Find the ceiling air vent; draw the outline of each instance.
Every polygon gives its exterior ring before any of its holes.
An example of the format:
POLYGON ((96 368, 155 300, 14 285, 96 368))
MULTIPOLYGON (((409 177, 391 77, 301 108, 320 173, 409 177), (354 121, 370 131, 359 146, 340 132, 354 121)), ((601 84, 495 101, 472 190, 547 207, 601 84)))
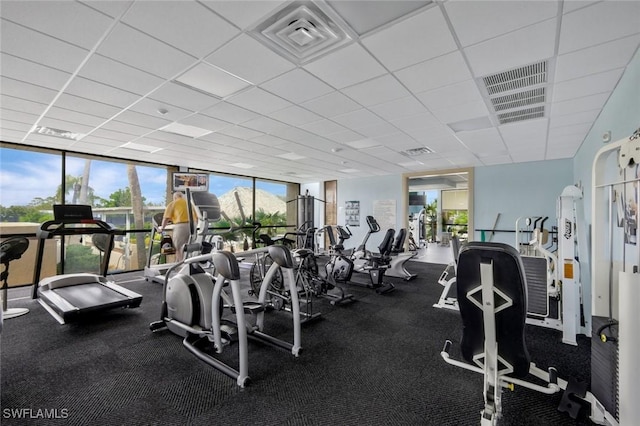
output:
POLYGON ((535 89, 497 97, 491 99, 495 111, 500 111, 528 106, 536 104, 543 104, 546 100, 545 94, 546 92, 545 87, 541 87, 535 89))
POLYGON ((546 83, 547 81, 547 71, 548 65, 546 60, 538 63, 514 69, 489 76, 483 77, 483 81, 490 95, 546 83))
POLYGON ((544 117, 544 105, 540 106, 514 111, 503 113, 497 115, 500 124, 504 124, 509 123, 527 120, 531 119, 544 117))
POLYGON ((425 147, 418 147, 401 152, 401 154, 403 154, 406 156, 411 157, 415 157, 420 155, 433 153, 434 151, 429 148, 425 147))
POLYGON ((299 1, 288 4, 250 30, 251 35, 281 55, 297 64, 303 64, 328 52, 351 43, 355 38, 355 34, 339 16, 329 8, 318 3, 299 1))

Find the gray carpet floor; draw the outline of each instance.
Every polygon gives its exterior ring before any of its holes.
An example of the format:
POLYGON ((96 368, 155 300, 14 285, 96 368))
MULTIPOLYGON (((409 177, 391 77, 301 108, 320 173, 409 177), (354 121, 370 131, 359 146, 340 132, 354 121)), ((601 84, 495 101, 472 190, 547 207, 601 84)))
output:
MULTIPOLYGON (((322 314, 320 320, 303 325, 303 353, 297 358, 282 350, 250 342, 249 351, 251 385, 241 390, 229 377, 203 363, 183 348, 181 338, 169 332, 152 333, 147 326, 160 316, 162 285, 145 281, 141 272, 115 276, 116 280, 145 297, 140 308, 113 311, 72 324, 60 325, 36 302, 27 298, 10 302, 12 307, 29 307, 30 314, 4 322, 1 347, 1 421, 3 425, 178 425, 222 424, 239 425, 477 425, 483 404, 481 375, 446 364, 439 355, 446 338, 454 342, 451 356, 459 358, 460 320, 458 312, 432 308, 443 288, 436 282, 445 265, 409 262, 408 269, 419 276, 411 282, 390 278, 397 290, 384 296, 357 284, 344 286, 358 301, 344 306, 332 306, 325 298, 314 301, 314 310, 322 314)), ((577 347, 563 345, 556 331, 527 326, 527 342, 532 359, 542 368, 555 365, 561 377, 589 381, 590 341, 582 337, 577 347)), ((577 421, 557 411, 560 395, 547 396, 521 387, 503 394, 503 425, 565 425, 588 424, 582 415, 577 421)), ((291 340, 291 317, 287 311, 269 312, 265 331, 286 340, 291 340)), ((231 345, 219 358, 237 366, 237 349, 231 345)), ((353 281, 366 282, 367 276, 355 275, 353 281)))

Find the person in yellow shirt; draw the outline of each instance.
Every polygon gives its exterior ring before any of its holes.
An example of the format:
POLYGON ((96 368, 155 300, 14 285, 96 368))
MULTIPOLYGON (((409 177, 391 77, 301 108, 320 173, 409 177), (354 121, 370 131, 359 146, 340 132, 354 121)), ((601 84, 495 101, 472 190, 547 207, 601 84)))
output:
MULTIPOLYGON (((173 201, 166 206, 160 230, 161 232, 170 223, 172 223, 172 236, 173 244, 176 250, 176 261, 183 261, 184 255, 183 246, 189 242, 191 233, 190 231, 187 200, 182 192, 175 192, 173 195, 173 201)), ((194 222, 197 219, 195 213, 193 213, 194 222)))

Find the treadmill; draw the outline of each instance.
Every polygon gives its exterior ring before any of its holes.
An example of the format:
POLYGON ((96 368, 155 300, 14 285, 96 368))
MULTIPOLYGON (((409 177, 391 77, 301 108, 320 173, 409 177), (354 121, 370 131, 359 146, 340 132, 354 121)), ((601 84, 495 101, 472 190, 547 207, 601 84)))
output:
POLYGON ((36 266, 34 273, 32 298, 37 299, 42 306, 61 324, 77 320, 86 315, 115 308, 134 308, 139 306, 142 300, 141 295, 107 280, 106 276, 108 271, 110 253, 113 247, 115 235, 124 235, 124 231, 118 230, 112 225, 94 218, 90 205, 54 205, 54 219, 42 224, 37 233, 38 242, 36 266), (40 280, 45 242, 55 237, 100 234, 108 236, 101 265, 100 275, 88 273, 62 274, 40 280))

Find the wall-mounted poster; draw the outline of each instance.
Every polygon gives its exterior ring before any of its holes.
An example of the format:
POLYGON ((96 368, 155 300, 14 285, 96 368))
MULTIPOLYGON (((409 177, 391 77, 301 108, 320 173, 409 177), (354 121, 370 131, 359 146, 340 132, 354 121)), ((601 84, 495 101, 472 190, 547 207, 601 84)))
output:
POLYGON ((360 224, 360 201, 346 201, 345 210, 345 222, 347 226, 351 226, 358 227, 360 224))
POLYGON ((375 200, 373 204, 373 215, 380 226, 381 229, 386 231, 387 229, 396 227, 396 200, 389 199, 391 200, 375 200))

